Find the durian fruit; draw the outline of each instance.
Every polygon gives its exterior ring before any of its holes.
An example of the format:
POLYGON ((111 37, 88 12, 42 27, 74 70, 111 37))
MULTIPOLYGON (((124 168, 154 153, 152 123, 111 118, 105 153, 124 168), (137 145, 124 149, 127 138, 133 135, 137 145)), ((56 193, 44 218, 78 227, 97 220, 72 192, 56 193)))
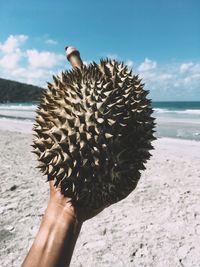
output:
POLYGON ((63 194, 71 198, 76 205, 85 206, 96 209, 108 206, 124 198, 135 189, 140 177, 140 171, 146 169, 144 165, 151 155, 148 151, 154 148, 150 142, 156 138, 153 136, 155 123, 152 114, 151 101, 146 98, 148 91, 144 90, 144 85, 139 77, 132 72, 124 63, 109 59, 102 59, 99 64, 93 63, 86 65, 81 65, 69 71, 64 72, 59 76, 53 76, 53 83, 48 83, 48 87, 43 93, 37 111, 36 120, 34 126, 35 136, 33 148, 40 162, 39 167, 43 174, 48 175, 48 180, 54 180, 56 187, 60 187, 63 194))

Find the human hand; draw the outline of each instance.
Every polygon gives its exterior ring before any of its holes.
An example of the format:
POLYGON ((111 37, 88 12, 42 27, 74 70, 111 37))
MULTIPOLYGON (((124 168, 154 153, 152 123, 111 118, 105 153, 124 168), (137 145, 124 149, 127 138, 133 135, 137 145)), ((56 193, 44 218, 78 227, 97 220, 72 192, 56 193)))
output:
POLYGON ((70 263, 74 248, 82 226, 82 223, 86 220, 91 218, 104 209, 95 210, 95 211, 88 208, 81 208, 77 207, 73 204, 72 199, 64 196, 61 192, 60 188, 54 186, 54 181, 50 181, 50 196, 47 208, 43 217, 39 230, 31 248, 24 261, 22 265, 24 267, 55 267, 62 266, 68 267, 70 263))
POLYGON ((90 219, 95 216, 103 210, 105 208, 101 208, 94 210, 88 207, 82 207, 78 206, 73 203, 71 198, 67 197, 64 196, 61 192, 60 188, 54 186, 54 182, 52 179, 49 183, 50 187, 50 197, 48 206, 47 210, 50 211, 53 209, 61 209, 70 215, 80 223, 82 223, 87 220, 90 219))

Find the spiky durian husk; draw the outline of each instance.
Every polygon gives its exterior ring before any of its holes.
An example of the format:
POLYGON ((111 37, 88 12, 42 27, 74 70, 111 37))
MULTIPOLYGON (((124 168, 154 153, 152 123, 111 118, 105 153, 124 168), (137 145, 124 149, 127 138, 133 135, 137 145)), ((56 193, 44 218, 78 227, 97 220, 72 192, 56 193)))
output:
POLYGON ((38 109, 34 129, 36 137, 34 141, 34 151, 38 156, 40 163, 39 167, 44 174, 48 175, 48 180, 55 179, 55 186, 60 186, 63 194, 72 198, 76 204, 88 206, 94 209, 107 206, 124 198, 135 188, 140 177, 140 171, 145 169, 144 165, 150 156, 149 150, 152 149, 151 141, 155 139, 153 135, 155 123, 152 117, 151 101, 146 98, 148 93, 138 77, 134 75, 123 63, 107 59, 101 61, 99 65, 95 63, 63 73, 59 76, 53 76, 54 84, 48 84, 48 88, 43 93, 38 109))

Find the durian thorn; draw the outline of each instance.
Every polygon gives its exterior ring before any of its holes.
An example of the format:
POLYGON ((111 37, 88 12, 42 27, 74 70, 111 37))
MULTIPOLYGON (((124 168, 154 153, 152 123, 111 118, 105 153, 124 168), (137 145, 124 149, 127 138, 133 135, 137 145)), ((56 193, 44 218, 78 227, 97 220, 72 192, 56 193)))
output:
POLYGON ((113 136, 113 135, 109 133, 105 133, 105 137, 108 139, 112 138, 113 136))
POLYGON ((35 150, 30 151, 35 154, 39 157, 41 153, 35 150))
POLYGON ((64 168, 60 168, 58 172, 57 171, 57 176, 58 176, 66 172, 64 168))

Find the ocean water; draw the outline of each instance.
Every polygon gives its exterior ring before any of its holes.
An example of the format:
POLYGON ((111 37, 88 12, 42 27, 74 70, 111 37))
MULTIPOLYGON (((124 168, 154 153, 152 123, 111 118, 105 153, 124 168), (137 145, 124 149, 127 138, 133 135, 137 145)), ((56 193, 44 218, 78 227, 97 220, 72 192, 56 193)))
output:
POLYGON ((154 110, 154 114, 153 114, 156 119, 156 137, 173 137, 178 138, 200 140, 200 101, 192 102, 154 102, 152 103, 154 110))
MULTIPOLYGON (((156 129, 155 137, 168 137, 197 140, 200 141, 200 101, 192 102, 153 102, 152 104, 154 111, 153 115, 156 119, 156 129)), ((4 120, 6 124, 6 119, 9 119, 9 121, 21 121, 29 123, 34 121, 35 115, 35 111, 37 106, 36 103, 7 103, 5 104, 0 104, 0 120, 4 120)))

